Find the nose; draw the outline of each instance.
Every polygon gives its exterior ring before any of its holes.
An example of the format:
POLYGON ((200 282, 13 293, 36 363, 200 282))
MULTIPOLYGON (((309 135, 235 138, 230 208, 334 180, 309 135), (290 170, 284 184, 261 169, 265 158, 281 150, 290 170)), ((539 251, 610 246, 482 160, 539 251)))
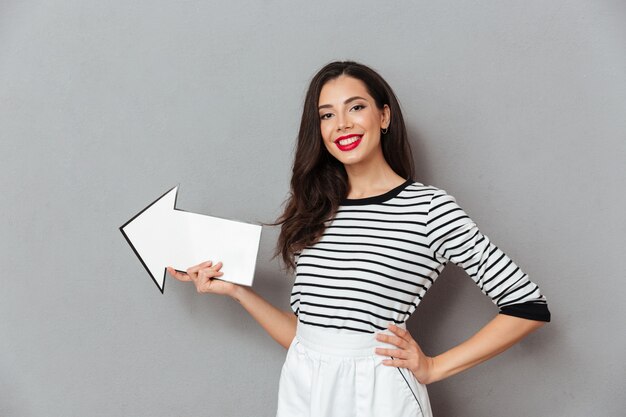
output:
POLYGON ((348 116, 342 115, 344 114, 339 113, 337 117, 337 126, 338 130, 344 130, 347 128, 352 126, 352 124, 348 116))

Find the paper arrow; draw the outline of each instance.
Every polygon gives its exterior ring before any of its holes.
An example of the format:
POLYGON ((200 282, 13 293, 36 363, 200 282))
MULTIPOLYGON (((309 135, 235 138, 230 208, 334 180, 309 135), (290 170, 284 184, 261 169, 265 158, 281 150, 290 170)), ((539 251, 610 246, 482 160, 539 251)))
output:
POLYGON ((119 228, 121 232, 159 289, 163 294, 167 266, 171 266, 177 270, 184 272, 187 268, 211 259, 214 264, 220 261, 224 263, 220 271, 224 273, 219 279, 245 285, 252 285, 262 226, 189 212, 176 208, 178 186, 171 189, 141 211, 119 228))

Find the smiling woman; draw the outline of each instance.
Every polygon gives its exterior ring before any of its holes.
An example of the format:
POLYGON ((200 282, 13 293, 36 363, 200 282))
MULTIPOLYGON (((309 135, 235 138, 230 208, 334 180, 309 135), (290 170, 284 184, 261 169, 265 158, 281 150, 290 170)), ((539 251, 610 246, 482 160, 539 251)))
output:
POLYGON ((551 318, 545 297, 514 262, 489 240, 450 195, 443 190, 414 181, 412 156, 400 107, 391 87, 373 70, 361 64, 348 61, 329 63, 313 77, 305 100, 291 183, 291 195, 284 213, 277 224, 282 224, 276 255, 281 254, 286 264, 296 272, 291 299, 292 310, 298 318, 296 335, 291 341, 281 376, 278 416, 342 416, 358 410, 357 414, 367 416, 432 415, 425 385, 448 377, 478 364, 504 350, 551 318), (449 261, 460 265, 501 311, 496 318, 466 342, 436 357, 427 357, 403 325, 449 261), (374 341, 380 346, 374 352, 374 341))
POLYGON ((366 172, 377 167, 384 167, 384 158, 380 144, 382 129, 387 129, 389 125, 390 115, 389 105, 385 104, 379 110, 374 99, 367 91, 366 85, 358 79, 343 75, 326 83, 321 90, 319 100, 322 104, 318 107, 320 114, 320 128, 323 141, 328 152, 343 164, 349 176, 351 171, 358 170, 366 172))
POLYGON ((226 294, 237 300, 279 344, 289 349, 280 376, 277 417, 432 416, 426 385, 459 373, 497 355, 551 319, 546 300, 535 283, 482 232, 451 195, 441 189, 415 181, 412 156, 400 107, 391 87, 374 70, 353 61, 328 63, 312 79, 305 99, 291 181, 291 193, 283 213, 274 225, 282 225, 274 256, 281 255, 288 270, 296 272, 291 297, 291 312, 277 309, 248 288, 218 280, 222 263, 205 262, 189 269, 186 274, 170 271, 179 280, 192 280, 200 292, 226 294), (434 358, 426 356, 404 325, 449 261, 459 265, 500 310, 496 317, 468 340, 434 358))

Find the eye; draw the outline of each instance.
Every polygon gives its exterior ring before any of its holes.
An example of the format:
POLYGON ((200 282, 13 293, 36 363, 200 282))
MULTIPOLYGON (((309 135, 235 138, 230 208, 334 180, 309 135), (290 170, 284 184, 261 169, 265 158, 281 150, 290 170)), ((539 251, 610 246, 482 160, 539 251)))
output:
POLYGON ((352 109, 356 109, 359 110, 366 107, 366 106, 359 104, 356 105, 352 107, 352 109))
POLYGON ((320 119, 324 120, 325 119, 330 118, 328 117, 332 116, 332 113, 326 113, 321 115, 320 114, 320 119))

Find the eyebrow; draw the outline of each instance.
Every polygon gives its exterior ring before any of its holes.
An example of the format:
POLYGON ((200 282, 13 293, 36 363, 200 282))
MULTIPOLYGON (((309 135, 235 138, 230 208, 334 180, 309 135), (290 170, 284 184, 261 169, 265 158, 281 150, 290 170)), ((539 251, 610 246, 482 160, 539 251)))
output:
MULTIPOLYGON (((367 101, 365 98, 358 96, 354 96, 349 98, 344 101, 344 104, 348 104, 350 102, 355 100, 360 99, 367 101)), ((332 105, 330 104, 325 104, 318 107, 318 110, 324 108, 332 108, 332 105)))

